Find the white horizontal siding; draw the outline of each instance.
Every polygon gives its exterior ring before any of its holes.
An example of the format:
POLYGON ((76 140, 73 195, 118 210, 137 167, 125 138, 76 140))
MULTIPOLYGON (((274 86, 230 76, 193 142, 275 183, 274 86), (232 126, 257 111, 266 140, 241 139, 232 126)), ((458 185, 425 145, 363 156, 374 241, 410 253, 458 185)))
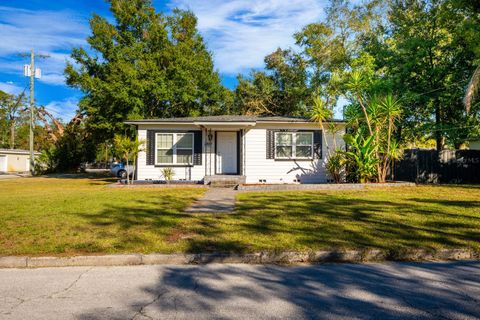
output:
MULTIPOLYGON (((165 180, 161 172, 164 166, 147 165, 146 158, 146 152, 144 146, 143 151, 139 152, 137 165, 138 171, 138 180, 165 180)), ((205 162, 204 149, 202 155, 202 165, 186 166, 178 166, 173 167, 174 173, 173 179, 178 180, 182 179, 185 180, 202 180, 205 174, 205 162)), ((199 128, 193 126, 189 127, 187 126, 163 126, 160 128, 157 126, 143 125, 138 128, 138 138, 146 143, 147 135, 147 129, 162 130, 160 129, 171 130, 177 129, 180 130, 199 130, 199 128)), ((204 146, 203 140, 201 145, 204 146)), ((202 140, 204 135, 202 133, 202 140)))
MULTIPOLYGON (((246 131, 245 136, 245 172, 247 183, 257 183, 261 180, 266 180, 267 183, 291 183, 298 179, 302 183, 319 183, 326 182, 328 177, 325 168, 325 160, 327 153, 324 141, 322 139, 322 155, 323 159, 318 159, 311 161, 300 161, 290 160, 292 161, 268 159, 266 157, 266 129, 285 129, 318 130, 318 126, 307 124, 302 125, 286 124, 281 125, 263 125, 259 129, 258 127, 246 131)), ((336 137, 337 146, 343 148, 344 144, 342 138, 343 132, 340 132, 336 137)), ((331 149, 333 149, 333 136, 327 132, 327 140, 331 149)))
MULTIPOLYGON (((257 124, 255 128, 245 130, 243 145, 244 149, 244 155, 243 159, 244 167, 243 173, 246 177, 247 183, 257 183, 261 180, 266 180, 267 183, 291 183, 298 179, 301 183, 319 183, 326 182, 328 177, 325 168, 325 159, 327 152, 325 144, 322 139, 322 153, 323 159, 318 159, 311 161, 277 161, 273 159, 266 159, 266 129, 273 129, 320 130, 317 124, 305 124, 285 123, 283 124, 257 124)), ((215 162, 214 145, 205 146, 205 131, 202 135, 202 165, 196 165, 192 167, 174 167, 175 174, 173 179, 202 180, 206 174, 213 174, 215 162)), ((145 180, 149 179, 156 180, 163 179, 161 171, 164 168, 146 164, 146 150, 139 152, 138 159, 138 180, 145 180)), ((139 139, 146 141, 147 129, 162 130, 199 130, 198 126, 178 124, 179 125, 139 125, 138 134, 139 139)), ((345 148, 342 138, 344 125, 339 124, 343 130, 336 135, 337 147, 345 148)), ((327 139, 329 146, 333 150, 333 136, 327 132, 327 139)))

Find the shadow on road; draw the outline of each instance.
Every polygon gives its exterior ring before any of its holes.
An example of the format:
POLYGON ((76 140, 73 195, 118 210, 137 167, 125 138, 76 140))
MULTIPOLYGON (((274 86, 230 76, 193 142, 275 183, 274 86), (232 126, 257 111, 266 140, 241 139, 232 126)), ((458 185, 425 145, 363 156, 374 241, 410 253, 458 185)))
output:
MULTIPOLYGON (((480 319, 480 264, 473 262, 460 263, 426 263, 422 264, 406 263, 365 265, 333 264, 327 265, 290 267, 223 265, 159 267, 160 276, 157 283, 142 289, 151 296, 151 300, 141 302, 129 303, 135 319, 206 318, 237 318, 248 319, 271 318, 318 319, 333 318, 384 319, 480 319)), ((127 315, 103 310, 93 310, 83 315, 79 319, 123 319, 127 315)))

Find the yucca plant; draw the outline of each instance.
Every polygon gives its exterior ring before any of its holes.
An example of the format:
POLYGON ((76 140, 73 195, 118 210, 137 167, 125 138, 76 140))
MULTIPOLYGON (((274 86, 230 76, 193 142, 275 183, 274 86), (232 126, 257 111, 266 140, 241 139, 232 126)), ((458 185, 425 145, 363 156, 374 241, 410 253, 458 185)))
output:
POLYGON ((313 96, 313 102, 314 104, 311 113, 311 120, 318 123, 323 133, 324 140, 325 146, 327 150, 327 157, 330 157, 330 151, 327 139, 325 133, 324 122, 332 118, 334 114, 325 101, 317 94, 313 96))
POLYGON ((174 169, 170 167, 166 167, 161 170, 162 175, 167 183, 171 183, 170 182, 173 178, 175 174, 174 169))
POLYGON ((378 143, 380 160, 378 167, 378 178, 379 182, 385 182, 388 169, 393 161, 400 159, 402 154, 400 150, 398 142, 392 137, 395 129, 395 122, 401 118, 402 109, 399 100, 391 95, 387 95, 379 102, 379 117, 381 121, 380 128, 378 135, 383 134, 383 139, 377 139, 377 141, 382 141, 382 143, 378 143))

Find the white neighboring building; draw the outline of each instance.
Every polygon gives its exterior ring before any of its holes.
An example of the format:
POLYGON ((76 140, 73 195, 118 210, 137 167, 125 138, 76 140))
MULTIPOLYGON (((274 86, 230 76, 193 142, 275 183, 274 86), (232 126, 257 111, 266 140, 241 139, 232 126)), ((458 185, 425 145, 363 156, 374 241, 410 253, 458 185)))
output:
MULTIPOLYGON (((0 149, 0 173, 19 172, 30 172, 30 153, 28 150, 14 149, 0 149)), ((41 155, 39 152, 34 152, 35 156, 41 155)))
POLYGON ((332 120, 339 132, 335 137, 330 133, 321 131, 319 125, 306 118, 290 117, 218 116, 171 118, 126 121, 126 123, 136 126, 139 139, 145 141, 145 149, 139 153, 137 161, 138 180, 163 180, 161 170, 166 167, 172 167, 175 173, 174 180, 202 181, 206 182, 228 176, 232 178, 237 177, 241 183, 324 183, 329 180, 325 168, 325 163, 327 152, 324 139, 325 134, 330 149, 345 147, 342 137, 345 131, 345 125, 343 121, 332 120))

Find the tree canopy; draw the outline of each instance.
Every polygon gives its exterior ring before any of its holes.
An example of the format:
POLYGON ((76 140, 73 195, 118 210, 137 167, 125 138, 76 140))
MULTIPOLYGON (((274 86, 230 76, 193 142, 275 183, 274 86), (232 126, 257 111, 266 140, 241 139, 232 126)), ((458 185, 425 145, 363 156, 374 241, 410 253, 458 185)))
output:
POLYGON ((214 69, 211 55, 197 29, 197 19, 192 12, 175 9, 170 17, 155 11, 150 0, 109 0, 114 20, 112 24, 105 18, 94 14, 90 21, 91 33, 87 40, 90 48, 75 48, 71 55, 74 63, 68 63, 65 71, 68 84, 81 90, 85 95, 79 103, 80 112, 85 116, 85 124, 93 139, 100 141, 113 138, 114 133, 122 133, 125 129, 123 121, 130 119, 197 115, 223 113, 226 90, 221 84, 219 74, 214 69))
MULTIPOLYGON (((341 96, 347 101, 347 105, 355 105, 379 94, 393 94, 401 99, 403 116, 395 133, 401 140, 413 142, 435 138, 438 150, 447 145, 458 146, 469 137, 480 132, 480 105, 478 101, 465 110, 463 98, 468 84, 476 68, 480 63, 480 7, 469 0, 397 0, 385 1, 371 0, 356 6, 345 0, 330 0, 325 19, 305 26, 293 36, 297 47, 277 50, 265 58, 265 71, 253 71, 250 77, 239 76, 239 84, 235 93, 235 103, 238 111, 262 114, 307 115, 313 107, 312 96, 319 96, 330 110, 336 109, 341 96)), ((480 77, 475 73, 470 86, 472 94, 477 92, 480 77)))

